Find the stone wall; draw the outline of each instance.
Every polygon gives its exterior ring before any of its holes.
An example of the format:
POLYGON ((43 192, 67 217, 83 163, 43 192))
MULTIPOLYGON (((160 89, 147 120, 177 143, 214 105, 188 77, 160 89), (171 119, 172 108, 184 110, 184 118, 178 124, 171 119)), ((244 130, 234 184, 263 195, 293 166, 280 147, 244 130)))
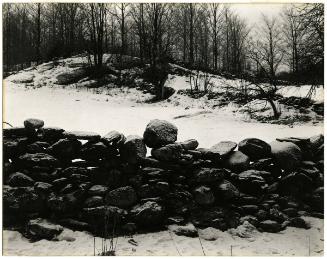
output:
POLYGON ((167 121, 153 120, 147 125, 143 136, 125 136, 115 130, 103 136, 90 132, 68 132, 60 128, 44 127, 44 121, 36 119, 27 119, 23 126, 3 129, 3 189, 4 227, 16 226, 27 231, 27 234, 50 239, 62 229, 57 224, 74 229, 90 231, 103 236, 109 228, 115 228, 115 232, 132 233, 162 229, 171 224, 181 225, 190 223, 199 228, 212 227, 224 230, 235 227, 247 221, 262 231, 278 232, 288 226, 310 227, 300 216, 307 215, 323 217, 323 167, 324 139, 322 135, 316 136, 306 139, 293 138, 279 139, 269 144, 259 139, 245 139, 238 144, 230 141, 222 141, 207 149, 198 148, 198 142, 194 139, 176 143, 178 128, 167 121), (146 146, 152 148, 150 156, 146 157, 146 146))

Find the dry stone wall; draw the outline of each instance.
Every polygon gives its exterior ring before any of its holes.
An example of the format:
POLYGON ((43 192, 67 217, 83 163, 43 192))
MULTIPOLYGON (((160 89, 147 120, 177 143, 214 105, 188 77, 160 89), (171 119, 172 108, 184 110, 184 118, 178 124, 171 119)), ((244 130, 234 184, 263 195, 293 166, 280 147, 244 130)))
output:
POLYGON ((307 215, 323 217, 323 195, 324 137, 320 135, 309 138, 289 138, 279 139, 269 144, 257 138, 245 139, 238 144, 231 141, 222 141, 209 148, 198 148, 198 140, 192 139, 177 143, 178 128, 167 121, 153 120, 146 127, 143 136, 126 136, 114 130, 102 137, 96 133, 76 131, 70 132, 54 127, 44 127, 44 121, 37 119, 26 119, 23 126, 3 129, 3 195, 4 223, 5 227, 17 226, 33 237, 50 239, 62 231, 62 226, 80 230, 86 230, 103 236, 109 228, 115 228, 116 233, 131 233, 158 230, 172 224, 189 226, 193 224, 196 228, 214 227, 223 230, 234 228, 247 221, 261 231, 278 232, 289 226, 308 228, 309 226, 300 216, 307 215), (146 156, 146 146, 151 148, 151 156, 146 156))

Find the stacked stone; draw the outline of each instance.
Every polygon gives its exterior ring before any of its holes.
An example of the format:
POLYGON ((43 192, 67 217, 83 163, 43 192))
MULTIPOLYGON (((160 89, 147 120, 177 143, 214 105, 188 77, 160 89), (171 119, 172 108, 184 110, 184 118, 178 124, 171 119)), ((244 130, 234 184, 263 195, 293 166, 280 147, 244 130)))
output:
POLYGON ((114 228, 116 232, 130 232, 161 229, 165 226, 173 224, 190 226, 190 223, 199 228, 214 227, 223 230, 236 227, 247 221, 262 231, 277 232, 288 226, 308 228, 307 223, 299 216, 308 215, 323 217, 323 193, 324 137, 320 135, 308 139, 300 138, 290 138, 278 139, 270 144, 255 138, 246 139, 237 144, 230 141, 222 141, 207 149, 198 148, 198 142, 194 139, 177 143, 178 128, 167 121, 153 120, 146 127, 143 137, 133 135, 127 137, 116 131, 109 132, 104 137, 92 132, 70 132, 54 127, 44 127, 44 122, 37 119, 27 119, 22 127, 3 129, 4 168, 3 173, 4 188, 3 192, 4 224, 8 226, 15 224, 26 226, 31 235, 49 239, 63 230, 57 224, 79 230, 87 230, 104 236, 108 230, 114 228), (147 147, 151 149, 151 156, 146 157, 147 147))

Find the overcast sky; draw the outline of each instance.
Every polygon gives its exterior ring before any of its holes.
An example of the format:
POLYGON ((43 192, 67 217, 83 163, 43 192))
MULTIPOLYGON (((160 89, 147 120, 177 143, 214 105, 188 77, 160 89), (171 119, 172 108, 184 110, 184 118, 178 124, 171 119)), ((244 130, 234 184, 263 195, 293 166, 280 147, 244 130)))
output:
POLYGON ((249 25, 255 24, 259 22, 260 22, 263 13, 264 14, 270 16, 278 15, 280 12, 284 4, 231 4, 231 6, 240 16, 240 17, 244 18, 248 21, 249 25))

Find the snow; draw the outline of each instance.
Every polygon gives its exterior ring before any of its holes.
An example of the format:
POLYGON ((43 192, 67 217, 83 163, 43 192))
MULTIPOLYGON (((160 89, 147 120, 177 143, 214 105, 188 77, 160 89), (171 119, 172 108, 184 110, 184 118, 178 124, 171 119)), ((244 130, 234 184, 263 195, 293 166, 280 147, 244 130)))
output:
MULTIPOLYGON (((179 128, 178 140, 183 140, 194 138, 198 140, 201 147, 209 147, 222 140, 240 141, 245 138, 252 137, 258 137, 265 141, 269 142, 279 137, 309 137, 323 132, 322 123, 316 125, 308 124, 290 126, 255 122, 244 122, 244 115, 231 112, 232 105, 221 109, 212 110, 205 107, 205 102, 202 107, 186 109, 167 102, 154 104, 142 104, 139 100, 147 100, 150 96, 134 89, 127 88, 106 90, 103 95, 99 90, 77 90, 72 87, 44 87, 32 89, 5 82, 4 87, 4 121, 16 126, 21 126, 26 118, 34 117, 44 119, 46 126, 58 126, 70 131, 77 130, 93 131, 103 135, 112 130, 117 130, 126 135, 136 134, 142 136, 147 123, 153 119, 164 119, 172 122, 179 128)), ((185 96, 184 106, 190 98, 185 96)))
MULTIPOLYGON (((175 256, 179 255, 188 256, 200 256, 204 255, 217 256, 237 256, 267 256, 271 255, 282 256, 309 256, 322 256, 324 240, 323 231, 323 220, 309 217, 305 217, 305 220, 311 224, 311 228, 308 230, 289 227, 285 230, 279 233, 261 233, 247 226, 247 237, 243 238, 234 233, 241 230, 232 230, 223 232, 213 228, 199 229, 199 238, 193 238, 176 235, 169 231, 161 231, 156 233, 138 234, 131 237, 119 237, 117 241, 116 251, 116 255, 122 256, 135 255, 141 256, 150 255, 162 256, 166 255, 175 256), (137 242, 129 243, 130 238, 137 242)), ((3 233, 3 243, 4 255, 35 255, 39 256, 44 255, 88 255, 90 256, 94 254, 94 237, 87 232, 73 231, 65 228, 63 232, 58 239, 62 241, 51 241, 43 240, 32 243, 16 231, 6 230, 3 233)), ((97 237, 95 240, 96 253, 101 252, 101 239, 97 237)))

